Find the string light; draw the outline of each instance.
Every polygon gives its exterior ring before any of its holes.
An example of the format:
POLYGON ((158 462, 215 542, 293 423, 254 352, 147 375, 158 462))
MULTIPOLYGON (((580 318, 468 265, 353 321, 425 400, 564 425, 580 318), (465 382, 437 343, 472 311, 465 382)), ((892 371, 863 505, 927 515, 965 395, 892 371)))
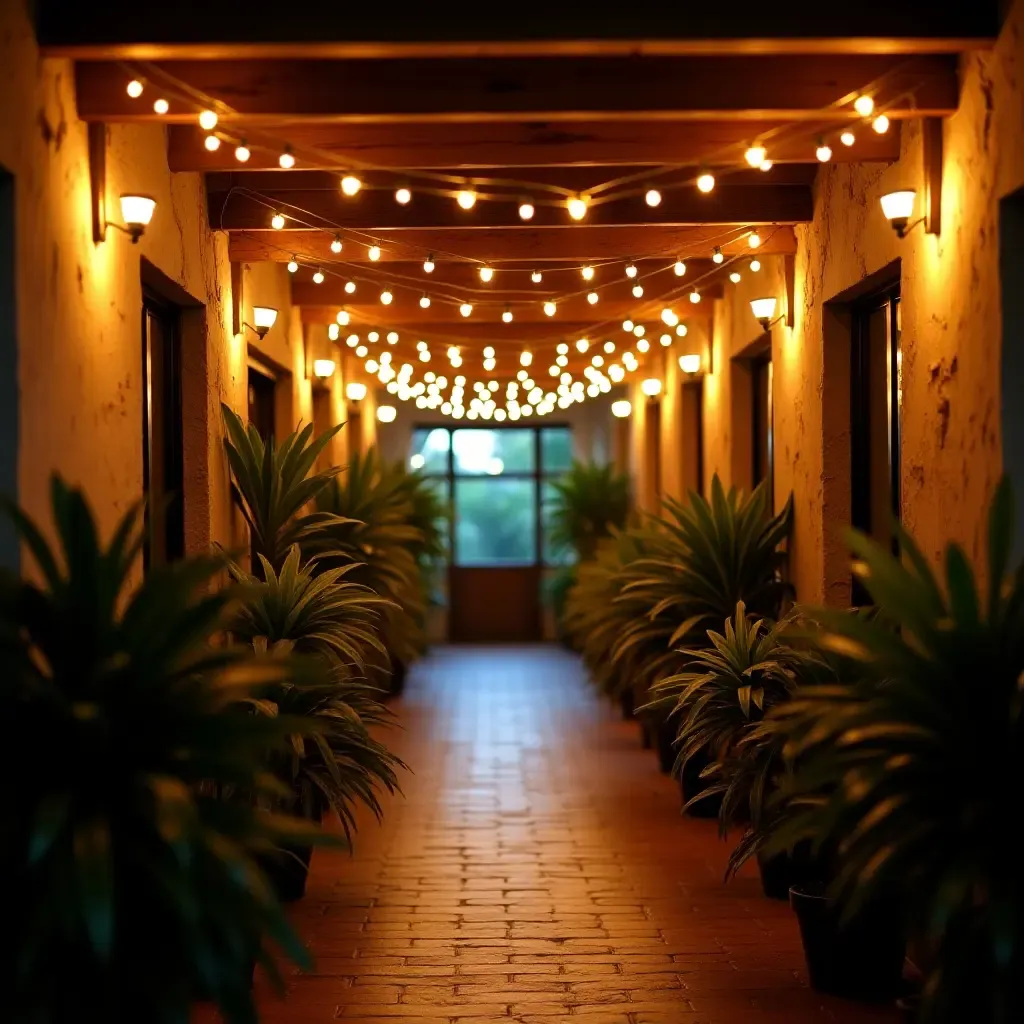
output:
POLYGON ((854 108, 859 115, 863 117, 869 117, 874 109, 875 104, 873 98, 869 95, 865 94, 861 94, 854 100, 854 108))
POLYGON ((328 325, 328 336, 330 341, 337 341, 340 333, 340 327, 338 323, 333 323, 328 325))
POLYGON ((493 279, 494 273, 494 269, 488 266, 479 267, 479 277, 484 283, 488 283, 493 279))
POLYGON ((759 166, 759 170, 766 172, 770 171, 773 166, 773 161, 769 159, 765 159, 759 166))
POLYGON ((591 361, 593 366, 598 367, 603 366, 604 362, 603 356, 597 354, 593 356, 591 361))
POLYGON ((389 305, 393 302, 393 297, 392 293, 388 290, 384 290, 380 295, 380 302, 385 305, 389 305))
POLYGON ((651 188, 645 193, 645 202, 650 207, 656 207, 661 204, 662 198, 661 193, 657 189, 651 188))
POLYGON ((565 342, 561 342, 556 346, 556 350, 557 354, 562 355, 567 354, 569 350, 568 346, 565 342))
POLYGON ((543 276, 541 272, 534 270, 531 274, 531 279, 533 283, 538 284, 542 282, 543 276))
POLYGON ((531 365, 533 358, 532 352, 525 350, 520 354, 520 362, 523 367, 527 367, 531 365))
POLYGON ((424 294, 420 299, 419 302, 420 307, 425 309, 430 307, 431 303, 430 297, 424 294))
POLYGON ((239 145, 234 149, 234 156, 239 162, 244 163, 248 162, 251 156, 251 152, 246 143, 246 140, 243 139, 239 145))
POLYGON ((355 348, 359 343, 359 336, 356 334, 350 334, 346 339, 346 345, 351 348, 355 348))
POLYGON ((588 208, 588 202, 586 197, 582 196, 575 196, 568 200, 566 206, 569 214, 572 219, 578 221, 582 220, 586 215, 588 208))
POLYGON ((465 302, 460 305, 460 313, 464 318, 468 318, 472 314, 473 308, 472 304, 465 302))
POLYGON ((153 108, 155 113, 159 115, 164 115, 168 113, 169 109, 169 104, 167 100, 163 98, 159 98, 154 101, 153 108))
POLYGON ((408 204, 411 200, 412 194, 409 188, 405 187, 399 187, 395 193, 395 199, 399 204, 404 205, 408 204))
MULTIPOLYGON (((391 331, 387 335, 386 339, 389 344, 393 345, 397 343, 399 339, 399 336, 397 332, 391 331)), ((384 356, 381 356, 382 360, 384 359, 384 356)), ((390 357, 387 358, 390 360, 390 357)))
POLYGON ((855 144, 855 136, 853 132, 849 130, 844 130, 839 137, 842 144, 849 147, 855 144))
POLYGON ((689 296, 690 303, 697 304, 701 301, 701 296, 699 291, 695 288, 691 292, 689 296))
POLYGON ((715 188, 715 179, 713 174, 709 171, 703 171, 698 177, 696 183, 698 189, 703 193, 709 193, 715 188))
POLYGON ((360 345, 355 349, 355 353, 358 358, 364 358, 368 355, 369 349, 364 345, 360 345))
POLYGON ((748 236, 748 244, 750 248, 756 248, 760 247, 762 241, 758 231, 752 231, 748 236))
POLYGON ((665 333, 660 336, 659 340, 660 344, 664 347, 669 347, 672 343, 672 335, 665 333))
POLYGON ((341 326, 348 326, 350 322, 350 315, 347 310, 343 309, 336 314, 336 322, 341 326))
POLYGON ((205 108, 198 116, 198 121, 201 128, 207 132, 212 131, 218 122, 218 115, 213 111, 205 108))
POLYGON ((622 322, 622 327, 623 331, 627 332, 631 332, 634 328, 634 324, 631 319, 627 319, 622 322))
POLYGON ((724 256, 719 246, 715 246, 713 252, 712 260, 716 264, 721 264, 724 260, 724 256))
POLYGON ((741 280, 741 276, 739 272, 735 271, 732 271, 729 276, 732 283, 737 284, 741 280))
POLYGON ((483 350, 483 355, 485 359, 491 359, 495 357, 495 349, 491 346, 486 346, 483 350))
POLYGON ((557 307, 554 301, 549 300, 543 303, 543 310, 545 314, 550 317, 555 315, 557 307))
POLYGON ((349 174, 343 177, 340 184, 343 194, 349 197, 353 197, 358 193, 362 186, 362 182, 357 176, 349 174))
POLYGON ((667 326, 672 327, 679 323, 679 316, 670 308, 662 309, 661 318, 662 320, 667 326))
POLYGON ((649 342, 645 339, 642 338, 637 340, 636 344, 636 348, 642 353, 646 353, 649 349, 649 342))
POLYGON ((595 275, 595 271, 593 267, 588 265, 581 268, 581 275, 585 281, 591 281, 595 275))
POLYGON ((127 83, 126 90, 129 97, 136 99, 142 95, 144 87, 141 81, 134 79, 127 83))
POLYGON ((821 162, 828 162, 832 156, 832 150, 823 140, 819 138, 816 150, 816 157, 821 162))
POLYGON ((639 298, 643 296, 644 292, 643 286, 639 284, 635 284, 632 289, 632 293, 635 298, 639 298))
POLYGON ((374 244, 367 250, 368 259, 373 262, 378 262, 381 258, 382 252, 379 245, 374 244))
POLYGON ((345 292, 349 294, 353 294, 356 290, 356 283, 351 280, 346 282, 344 288, 345 292))
POLYGON ((322 284, 325 278, 323 272, 318 268, 316 272, 313 275, 312 279, 315 284, 322 284))
POLYGON ((283 169, 292 169, 295 165, 295 158, 290 149, 290 147, 286 147, 279 157, 279 166, 283 169))
POLYGON ((529 198, 525 198, 520 201, 518 209, 518 213, 521 219, 525 221, 532 220, 536 211, 533 203, 529 198))
POLYGON ((890 125, 890 120, 885 114, 881 114, 873 120, 872 125, 873 130, 878 134, 884 134, 887 132, 890 125))
POLYGON ((279 213, 275 213, 271 219, 271 227, 275 230, 282 230, 285 225, 285 217, 279 213))
POLYGON ((626 266, 625 270, 625 274, 627 278, 632 279, 637 276, 638 271, 636 266, 632 264, 626 266))
POLYGON ((288 272, 293 274, 297 272, 299 265, 293 257, 287 264, 287 268, 288 272))
POLYGON ((513 314, 510 308, 506 307, 502 314, 502 320, 506 323, 510 323, 513 319, 513 314))
POLYGON ((578 352, 585 353, 588 349, 590 344, 588 339, 582 338, 575 341, 575 346, 578 352))
POLYGON ((761 267, 761 262, 757 259, 752 259, 749 264, 749 267, 752 272, 756 272, 760 271, 761 267))
POLYGON ((752 168, 759 168, 765 160, 767 156, 767 152, 765 147, 759 143, 756 143, 747 149, 744 155, 747 162, 752 168))
POLYGON ((587 292, 587 301, 593 306, 597 306, 597 301, 600 296, 598 296, 597 292, 587 292))
POLYGON ((459 190, 456 196, 457 204, 464 210, 471 210, 475 205, 477 200, 477 196, 476 192, 470 189, 459 190))
POLYGON ((680 277, 684 276, 686 272, 686 265, 681 259, 677 259, 673 266, 673 269, 675 276, 680 277))
POLYGON ((428 274, 433 273, 435 269, 434 255, 431 253, 423 264, 423 271, 428 274))
POLYGON ((613 341, 609 340, 604 343, 603 349, 605 353, 610 354, 615 351, 615 345, 613 341))
POLYGON ((675 332, 678 337, 684 337, 688 334, 688 330, 685 324, 680 324, 676 327, 675 332))
POLYGON ((204 140, 204 146, 207 151, 214 152, 220 148, 221 142, 220 137, 210 134, 204 140))
POLYGON ((341 253, 343 246, 342 239, 336 235, 330 245, 331 251, 336 254, 341 253))
POLYGON ((641 338, 646 334, 646 328, 642 325, 636 325, 633 329, 633 333, 636 337, 641 338))

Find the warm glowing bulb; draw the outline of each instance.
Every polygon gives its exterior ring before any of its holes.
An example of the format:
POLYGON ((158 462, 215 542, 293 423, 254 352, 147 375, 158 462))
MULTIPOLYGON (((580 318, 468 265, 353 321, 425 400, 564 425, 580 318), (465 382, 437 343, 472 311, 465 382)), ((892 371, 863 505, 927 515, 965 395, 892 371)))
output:
POLYGON ((349 294, 353 294, 356 290, 356 282, 349 280, 351 281, 347 281, 344 287, 345 292, 349 294))
POLYGON ((155 113, 159 115, 164 115, 168 113, 169 108, 169 104, 167 100, 163 98, 159 98, 154 101, 153 108, 155 113))
POLYGON ((346 387, 346 397, 352 401, 360 401, 366 397, 367 391, 367 387, 364 383, 358 382, 351 382, 346 387))
POLYGON ((520 362, 523 367, 527 367, 531 365, 533 358, 532 352, 527 350, 522 352, 520 356, 520 362))
POLYGON ((660 379, 656 378, 647 378, 641 384, 641 389, 644 395, 648 397, 654 397, 661 393, 662 387, 662 383, 660 379))
POLYGON ((646 328, 642 325, 636 325, 633 329, 633 334, 638 338, 642 338, 646 332, 646 328))
POLYGON ((599 301, 599 294, 595 291, 591 291, 587 296, 587 300, 589 304, 594 305, 599 301))
POLYGON ((639 298, 643 296, 644 292, 643 286, 639 284, 635 284, 632 289, 632 293, 635 298, 639 298))
POLYGON ((729 276, 731 282, 735 284, 741 280, 741 276, 739 272, 733 270, 729 276))
POLYGON ((680 337, 684 337, 688 334, 688 330, 685 324, 679 324, 675 329, 676 335, 680 337))
POLYGON ((325 278, 323 273, 319 268, 313 275, 312 279, 315 284, 322 284, 325 278))
POLYGON ((510 323, 513 319, 513 315, 510 309, 506 308, 502 314, 502 320, 506 323, 510 323))
POLYGON ((350 322, 350 315, 347 310, 342 309, 336 316, 336 322, 341 326, 348 326, 350 322))
POLYGON ((420 307, 425 309, 430 307, 431 303, 430 296, 424 295, 420 297, 419 303, 420 307))
POLYGON ((399 204, 404 205, 408 204, 411 200, 412 196, 410 188, 403 187, 396 190, 395 195, 395 199, 399 204))
POLYGON ((127 85, 126 89, 128 96, 134 99, 141 96, 144 88, 142 82, 138 80, 131 80, 127 85))
POLYGON ((760 247, 762 241, 761 237, 757 231, 752 231, 747 237, 749 248, 756 248, 760 247))
POLYGON ((334 373, 335 365, 334 361, 329 359, 315 359, 313 362, 313 375, 321 379, 329 378, 334 373))
POLYGON ((218 116, 214 111, 207 109, 201 112, 198 117, 198 121, 201 128, 205 131, 209 132, 218 124, 218 116))
POLYGON ((343 248, 343 244, 341 238, 337 236, 335 236, 330 245, 331 251, 336 254, 341 253, 343 248))
POLYGON ((390 405, 379 405, 376 414, 378 421, 385 423, 390 423, 395 421, 397 415, 397 411, 395 407, 390 405))
MULTIPOLYGON (((387 343, 393 345, 397 343, 399 339, 398 333, 394 331, 390 331, 386 337, 387 343)), ((382 356, 382 362, 386 356, 382 356)), ((390 356, 388 356, 388 361, 390 361, 390 356)))
POLYGON ((773 166, 773 161, 769 159, 765 159, 760 165, 759 168, 762 172, 766 172, 770 171, 773 166))
POLYGON ((433 253, 428 258, 423 264, 423 271, 428 274, 432 273, 435 269, 435 263, 433 259, 433 253))
POLYGON ((282 230, 285 225, 285 217, 279 213, 276 213, 272 216, 271 223, 272 228, 276 230, 282 230))
POLYGON ((585 217, 588 209, 588 204, 586 199, 580 195, 569 199, 566 204, 569 215, 573 220, 580 221, 585 217))
POLYGON ((543 276, 541 272, 535 270, 531 274, 531 281, 536 284, 541 283, 543 279, 543 276))
POLYGON ((543 310, 545 314, 550 317, 555 315, 557 306, 555 302, 550 300, 543 303, 543 310))
POLYGON ((825 142, 819 142, 819 143, 816 149, 816 157, 821 162, 828 162, 832 156, 832 149, 825 142))
POLYGON ((380 260, 382 255, 381 248, 377 245, 372 245, 367 252, 368 259, 373 262, 376 262, 380 260))
POLYGON ((468 318, 472 314, 473 308, 472 304, 465 302, 460 305, 460 313, 463 317, 468 318))
POLYGON ((562 342, 556 346, 556 351, 559 355, 563 355, 569 352, 569 348, 566 343, 562 342))
POLYGON ((611 411, 614 416, 618 418, 628 418, 631 412, 631 403, 627 400, 617 400, 611 404, 611 411))
POLYGON ((771 320, 775 312, 777 301, 775 297, 765 297, 751 300, 750 304, 753 315, 764 326, 771 320))
POLYGON ((642 353, 646 353, 649 349, 649 342, 645 339, 642 338, 637 340, 636 345, 637 349, 642 353))
POLYGON ((252 308, 254 325, 258 333, 262 332, 261 337, 273 326, 277 318, 278 312, 277 308, 269 307, 256 306, 252 308))
POLYGON ((380 302, 385 305, 389 305, 393 300, 393 296, 391 292, 385 289, 380 295, 380 302))
POLYGON ((298 263, 293 259, 288 262, 287 267, 288 272, 293 274, 297 272, 298 268, 298 263))
POLYGON ((359 343, 359 336, 356 334, 350 334, 346 339, 346 345, 351 348, 355 348, 359 343))
POLYGON ((701 296, 698 290, 694 289, 689 295, 689 299, 691 303, 696 304, 701 301, 701 296))
POLYGON ((355 353, 358 358, 364 358, 368 355, 369 349, 364 345, 360 345, 355 349, 355 353))
POLYGON ((671 308, 666 308, 662 310, 661 317, 662 321, 668 326, 672 327, 679 323, 679 317, 671 308))
POLYGON ((252 153, 244 141, 235 148, 234 155, 237 160, 242 163, 248 162, 252 153))
POLYGON ((279 166, 284 169, 290 169, 294 167, 295 163, 295 158, 289 149, 286 148, 279 157, 279 166))
POLYGON ((760 261, 756 259, 752 259, 749 264, 749 268, 752 272, 756 273, 761 269, 761 265, 760 261))
POLYGON ((479 276, 482 282, 487 283, 493 279, 494 273, 494 269, 488 266, 479 267, 479 276))
POLYGON ((630 264, 626 266, 625 271, 627 278, 634 279, 637 275, 638 271, 635 265, 630 264))
POLYGON ((576 341, 575 346, 578 352, 584 353, 588 350, 589 346, 589 340, 585 338, 581 338, 576 341))
POLYGON ((615 345, 613 341, 609 340, 605 342, 603 347, 605 354, 612 354, 615 350, 615 345))
POLYGON ((855 136, 853 132, 849 130, 843 131, 840 136, 840 140, 842 144, 848 147, 852 146, 855 142, 855 136))
POLYGON ((760 144, 756 144, 749 147, 745 153, 745 158, 747 162, 751 167, 756 168, 760 167, 767 155, 766 148, 760 144))
POLYGON ((673 269, 675 276, 680 277, 684 276, 686 272, 686 265, 682 260, 678 260, 673 264, 673 269))
POLYGON ((354 196, 358 193, 362 186, 361 180, 355 175, 345 175, 341 180, 340 186, 343 194, 350 197, 354 196))
POLYGON ((534 204, 529 199, 525 199, 520 202, 518 209, 518 213, 521 219, 525 221, 531 220, 534 216, 535 212, 534 204))
POLYGON ((659 343, 664 347, 669 347, 672 343, 672 336, 666 333, 659 336, 659 343))
POLYGON ((477 195, 475 191, 467 189, 458 192, 456 197, 458 205, 464 210, 470 210, 475 206, 477 199, 477 195))
POLYGON ((604 358, 599 354, 595 354, 591 360, 593 367, 600 367, 604 365, 604 358))
POLYGON ((881 114, 872 121, 872 129, 878 134, 883 134, 887 132, 890 125, 890 120, 885 114, 881 114))
POLYGON ((651 188, 645 193, 645 201, 649 207, 657 207, 661 202, 662 198, 661 193, 657 189, 651 188))
POLYGON ((370 331, 367 337, 370 342, 375 343, 379 340, 379 333, 376 331, 370 331))
POLYGON ((712 260, 716 264, 721 264, 724 260, 724 256, 719 246, 715 246, 713 252, 712 260))
POLYGON ((679 357, 678 363, 682 371, 689 374, 697 373, 700 369, 701 358, 699 354, 687 354, 679 357))
POLYGON ((712 173, 705 171, 697 179, 696 183, 699 190, 703 193, 709 193, 715 188, 715 179, 712 173))
POLYGON ((862 94, 857 97, 854 102, 854 107, 857 113, 863 117, 867 117, 873 112, 875 104, 873 99, 870 95, 862 94))
POLYGON ((589 281, 593 279, 595 275, 595 271, 593 267, 588 265, 581 268, 581 274, 584 280, 589 281))

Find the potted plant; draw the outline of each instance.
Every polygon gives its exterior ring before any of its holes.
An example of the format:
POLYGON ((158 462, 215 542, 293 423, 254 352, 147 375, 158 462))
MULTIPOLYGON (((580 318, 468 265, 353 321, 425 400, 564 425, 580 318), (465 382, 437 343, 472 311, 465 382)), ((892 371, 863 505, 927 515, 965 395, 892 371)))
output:
POLYGON ((105 546, 84 496, 55 477, 51 488, 56 550, 26 515, 4 501, 37 568, 33 581, 0 571, 0 715, 8 732, 0 752, 0 864, 7 887, 0 969, 0 1019, 48 1024, 112 1020, 183 1021, 200 995, 212 999, 230 1024, 251 1024, 255 1017, 251 987, 253 957, 278 978, 268 939, 302 966, 309 962, 257 865, 256 856, 276 843, 314 840, 321 834, 312 824, 262 811, 260 798, 277 797, 281 785, 265 772, 266 753, 286 746, 289 734, 305 734, 305 723, 253 715, 242 704, 293 671, 288 659, 272 662, 218 639, 237 594, 233 589, 205 593, 205 586, 223 567, 219 558, 192 559, 153 568, 137 583, 137 558, 143 538, 138 507, 126 514, 105 546), (224 800, 229 789, 258 799, 224 800))
POLYGON ((552 484, 554 499, 550 506, 549 535, 553 549, 572 553, 579 562, 590 561, 595 557, 598 544, 611 535, 613 529, 622 531, 626 525, 630 509, 629 482, 627 476, 606 463, 585 463, 574 461, 570 470, 552 484))

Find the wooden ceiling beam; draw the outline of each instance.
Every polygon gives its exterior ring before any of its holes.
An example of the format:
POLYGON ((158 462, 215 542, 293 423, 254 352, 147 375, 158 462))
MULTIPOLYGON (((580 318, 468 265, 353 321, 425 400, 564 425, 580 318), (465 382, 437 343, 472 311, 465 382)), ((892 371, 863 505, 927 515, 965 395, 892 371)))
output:
MULTIPOLYGON (((480 171, 538 167, 667 165, 684 166, 737 164, 742 160, 743 151, 752 139, 778 130, 777 121, 725 121, 693 122, 680 129, 657 121, 544 122, 432 125, 363 124, 359 125, 283 124, 265 126, 265 135, 250 133, 246 138, 251 154, 246 169, 281 172, 278 166, 281 139, 292 145, 300 168, 372 167, 480 171)), ((831 140, 834 162, 898 160, 900 150, 900 123, 896 120, 884 136, 866 129, 857 132, 857 143, 849 148, 836 143, 836 135, 848 125, 832 121, 772 135, 771 152, 776 165, 814 160, 814 137, 818 133, 831 140)), ((237 171, 240 166, 229 142, 213 153, 203 147, 204 133, 195 125, 168 126, 168 160, 171 171, 237 171)))
MULTIPOLYGON (((751 253, 742 231, 710 225, 675 227, 652 225, 639 228, 617 226, 593 227, 577 225, 563 229, 484 230, 457 228, 389 232, 380 239, 382 264, 392 261, 422 261, 429 252, 450 258, 490 263, 500 268, 504 262, 524 261, 543 268, 550 262, 619 261, 631 254, 643 257, 708 257, 716 244, 728 255, 751 253)), ((229 239, 230 260, 287 262, 294 254, 300 261, 330 263, 338 258, 330 251, 331 231, 281 230, 231 231, 229 239)), ((763 244, 759 251, 766 254, 796 253, 796 238, 791 226, 770 224, 759 226, 763 244)), ((345 263, 368 263, 365 233, 358 244, 346 244, 345 263)))
MULTIPOLYGON (((139 71, 152 81, 152 91, 183 82, 192 94, 225 104, 222 122, 241 121, 250 126, 287 120, 344 123, 450 123, 511 121, 658 120, 673 122, 739 119, 820 120, 823 111, 869 87, 890 116, 945 116, 955 112, 958 102, 956 59, 945 54, 910 57, 868 54, 848 56, 789 56, 451 59, 407 59, 390 66, 374 60, 166 61, 139 71)), ((115 62, 79 62, 76 66, 77 108, 80 118, 107 122, 159 120, 187 124, 195 119, 196 106, 175 101, 166 117, 155 115, 151 102, 129 98, 124 87, 134 72, 115 62)), ((854 122, 858 117, 849 102, 831 113, 854 122)))

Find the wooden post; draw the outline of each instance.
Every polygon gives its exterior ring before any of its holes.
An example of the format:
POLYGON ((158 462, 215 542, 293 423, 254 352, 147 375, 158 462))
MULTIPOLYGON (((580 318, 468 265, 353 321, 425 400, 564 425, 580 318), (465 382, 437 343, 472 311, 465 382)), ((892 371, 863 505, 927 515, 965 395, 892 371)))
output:
POLYGON ((922 120, 922 137, 924 196, 924 220, 926 233, 937 235, 941 233, 941 212, 943 153, 943 120, 939 117, 927 117, 922 120))
POLYGON ((88 160, 90 180, 92 223, 94 244, 105 241, 107 221, 106 210, 106 151, 107 125, 102 122, 89 122, 88 127, 88 160))

